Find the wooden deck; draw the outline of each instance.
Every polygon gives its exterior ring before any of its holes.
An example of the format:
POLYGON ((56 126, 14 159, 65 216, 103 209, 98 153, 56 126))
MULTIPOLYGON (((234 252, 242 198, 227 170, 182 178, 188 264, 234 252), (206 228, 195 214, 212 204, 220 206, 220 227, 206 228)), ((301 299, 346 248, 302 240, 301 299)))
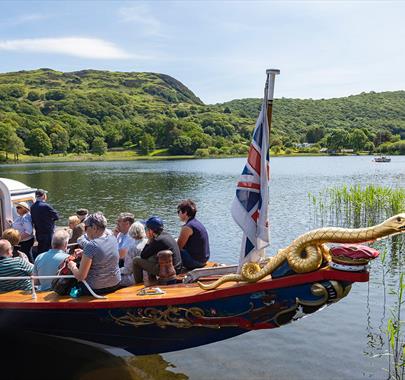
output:
POLYGON ((141 285, 136 285, 118 290, 107 295, 105 299, 99 299, 89 296, 74 298, 67 296, 60 296, 51 291, 37 293, 37 298, 33 299, 31 293, 22 291, 16 291, 0 293, 0 308, 35 309, 62 309, 71 308, 75 309, 98 308, 133 307, 158 306, 181 304, 187 304, 207 301, 246 294, 254 292, 275 289, 326 280, 340 280, 352 282, 367 282, 369 277, 368 272, 346 272, 325 268, 320 270, 306 274, 294 275, 277 279, 266 278, 256 283, 237 283, 233 282, 225 283, 215 290, 207 291, 200 289, 196 283, 190 284, 156 285, 166 293, 159 295, 138 295, 139 291, 145 287, 141 285))

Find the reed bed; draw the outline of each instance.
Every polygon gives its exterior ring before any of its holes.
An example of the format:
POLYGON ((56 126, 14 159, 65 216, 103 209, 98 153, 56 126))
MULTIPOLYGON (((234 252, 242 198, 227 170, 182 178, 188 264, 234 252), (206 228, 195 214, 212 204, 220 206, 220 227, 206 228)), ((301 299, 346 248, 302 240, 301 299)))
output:
MULTIPOLYGON (((362 187, 359 185, 344 186, 338 187, 333 187, 320 191, 317 195, 309 194, 312 225, 317 226, 332 226, 348 228, 361 228, 375 225, 394 215, 405 211, 405 189, 401 188, 393 188, 374 185, 369 185, 362 187)), ((387 261, 391 270, 398 270, 402 271, 405 264, 405 234, 401 234, 373 244, 379 249, 386 248, 388 255, 387 261)))
MULTIPOLYGON (((317 226, 338 226, 348 228, 357 228, 375 225, 392 216, 405 211, 405 189, 370 185, 363 187, 359 185, 344 186, 328 188, 316 194, 308 194, 312 219, 313 223, 317 226)), ((380 334, 371 335, 372 337, 380 340, 383 347, 386 342, 387 368, 387 380, 405 380, 405 354, 404 323, 402 309, 405 303, 405 279, 403 271, 404 266, 405 234, 401 234, 382 241, 377 241, 372 244, 382 253, 381 258, 383 265, 383 284, 385 290, 385 275, 390 273, 392 282, 397 285, 391 286, 389 292, 395 303, 389 308, 390 316, 385 320, 385 310, 381 321, 386 321, 386 328, 380 326, 380 334)), ((384 289, 384 305, 387 296, 384 289)))
POLYGON ((350 228, 355 228, 375 225, 394 215, 405 211, 405 189, 401 188, 395 188, 373 185, 369 185, 362 187, 359 185, 344 186, 327 188, 316 195, 309 193, 310 208, 314 224, 343 226, 350 228))

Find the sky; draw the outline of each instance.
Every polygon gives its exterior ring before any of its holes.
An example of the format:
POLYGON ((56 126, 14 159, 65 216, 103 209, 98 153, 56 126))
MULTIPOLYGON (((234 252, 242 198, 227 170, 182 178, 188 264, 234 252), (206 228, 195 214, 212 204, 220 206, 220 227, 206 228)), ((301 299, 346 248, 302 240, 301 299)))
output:
POLYGON ((179 80, 194 92, 204 103, 211 104, 237 99, 262 97, 267 68, 278 68, 281 72, 275 83, 275 98, 330 98, 348 96, 364 92, 405 90, 405 1, 342 1, 247 1, 78 1, 12 1, 0 0, 0 72, 6 72, 46 68, 67 72, 88 69, 134 72, 156 72, 170 75, 179 80))

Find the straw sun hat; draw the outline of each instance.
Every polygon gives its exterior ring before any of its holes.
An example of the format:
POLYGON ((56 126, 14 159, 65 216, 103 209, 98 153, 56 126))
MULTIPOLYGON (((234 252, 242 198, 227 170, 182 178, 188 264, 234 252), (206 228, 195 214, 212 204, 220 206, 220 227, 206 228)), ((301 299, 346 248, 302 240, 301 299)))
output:
POLYGON ((30 208, 26 202, 19 202, 15 204, 16 207, 20 206, 27 210, 28 211, 30 211, 30 208))

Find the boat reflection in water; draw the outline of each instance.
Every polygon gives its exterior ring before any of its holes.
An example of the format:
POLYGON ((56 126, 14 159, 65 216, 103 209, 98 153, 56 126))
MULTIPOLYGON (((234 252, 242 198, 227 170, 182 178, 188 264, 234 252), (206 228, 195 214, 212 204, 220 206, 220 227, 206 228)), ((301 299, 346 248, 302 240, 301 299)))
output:
POLYGON ((138 357, 130 355, 126 351, 110 347, 94 345, 87 342, 47 335, 23 332, 19 333, 14 332, 0 331, 0 337, 2 344, 2 353, 1 357, 2 371, 9 374, 8 379, 24 380, 32 378, 44 380, 51 379, 99 380, 116 379, 124 380, 147 379, 157 379, 182 380, 189 379, 186 375, 170 371, 174 366, 166 361, 159 355, 151 355, 138 357), (15 365, 16 359, 21 364, 15 365))

